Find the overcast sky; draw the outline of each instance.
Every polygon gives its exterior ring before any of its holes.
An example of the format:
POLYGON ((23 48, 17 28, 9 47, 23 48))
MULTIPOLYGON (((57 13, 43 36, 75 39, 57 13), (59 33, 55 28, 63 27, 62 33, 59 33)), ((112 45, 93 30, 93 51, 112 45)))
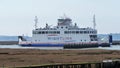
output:
POLYGON ((64 15, 64 14, 68 17, 70 17, 73 21, 73 23, 78 23, 76 24, 80 27, 93 27, 93 22, 92 22, 94 13, 96 16, 96 22, 97 26, 96 27, 98 31, 99 34, 108 33, 120 33, 120 0, 0 0, 0 35, 22 35, 22 34, 31 36, 32 34, 32 29, 34 29, 34 17, 37 16, 38 16, 39 20, 38 26, 40 27, 44 27, 47 22, 50 25, 55 26, 57 23, 57 19, 64 15))

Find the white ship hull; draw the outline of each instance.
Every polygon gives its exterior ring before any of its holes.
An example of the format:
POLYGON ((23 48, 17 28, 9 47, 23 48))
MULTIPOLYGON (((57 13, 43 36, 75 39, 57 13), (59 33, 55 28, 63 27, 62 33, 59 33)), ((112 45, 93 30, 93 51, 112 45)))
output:
MULTIPOLYGON (((92 28, 86 27, 88 28, 79 28, 75 22, 75 25, 72 24, 72 20, 69 18, 64 18, 62 19, 58 19, 58 25, 54 27, 51 28, 47 23, 46 26, 43 28, 35 28, 32 32, 32 40, 28 42, 29 41, 22 42, 24 41, 20 42, 21 47, 22 46, 26 46, 37 47, 58 47, 71 48, 75 48, 90 47, 98 47, 99 45, 97 35, 97 30, 92 28)), ((35 20, 37 24, 37 19, 35 19, 35 20)))

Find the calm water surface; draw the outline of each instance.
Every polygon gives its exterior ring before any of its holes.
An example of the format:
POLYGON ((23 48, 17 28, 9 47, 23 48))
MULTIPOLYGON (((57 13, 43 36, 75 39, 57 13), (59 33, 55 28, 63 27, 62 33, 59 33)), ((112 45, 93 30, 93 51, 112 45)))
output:
MULTIPOLYGON (((49 50, 53 50, 64 49, 61 47, 22 47, 18 45, 0 45, 0 48, 4 48, 17 49, 42 49, 49 50)), ((111 45, 111 47, 103 47, 91 48, 84 48, 78 50, 82 50, 95 49, 100 49, 113 50, 120 50, 120 45, 111 45)), ((75 50, 76 50, 76 49, 75 48, 75 50)))
POLYGON ((64 49, 61 47, 23 47, 19 45, 0 45, 0 48, 4 48, 15 49, 42 49, 45 50, 43 49, 48 50, 53 50, 64 49))

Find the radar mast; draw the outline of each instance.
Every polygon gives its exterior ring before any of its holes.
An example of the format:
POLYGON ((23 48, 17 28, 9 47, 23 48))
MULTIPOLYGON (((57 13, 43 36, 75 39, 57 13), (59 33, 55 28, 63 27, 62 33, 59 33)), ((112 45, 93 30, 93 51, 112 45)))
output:
POLYGON ((38 19, 36 15, 34 21, 35 21, 35 25, 34 25, 36 30, 38 22, 38 19))
POLYGON ((95 13, 93 16, 93 29, 96 29, 96 24, 95 13))

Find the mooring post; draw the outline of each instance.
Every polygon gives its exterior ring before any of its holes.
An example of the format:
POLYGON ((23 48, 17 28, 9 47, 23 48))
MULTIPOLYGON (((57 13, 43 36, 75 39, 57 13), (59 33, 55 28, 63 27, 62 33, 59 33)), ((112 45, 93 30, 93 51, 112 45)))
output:
POLYGON ((4 66, 5 68, 4 63, 2 67, 4 68, 4 66))
POLYGON ((91 68, 91 64, 88 64, 88 68, 91 68))
POLYGON ((62 68, 62 65, 58 65, 58 68, 62 68))
POLYGON ((81 68, 85 68, 85 64, 81 64, 81 68))
POLYGON ((101 63, 96 63, 95 66, 97 68, 101 68, 101 63))

